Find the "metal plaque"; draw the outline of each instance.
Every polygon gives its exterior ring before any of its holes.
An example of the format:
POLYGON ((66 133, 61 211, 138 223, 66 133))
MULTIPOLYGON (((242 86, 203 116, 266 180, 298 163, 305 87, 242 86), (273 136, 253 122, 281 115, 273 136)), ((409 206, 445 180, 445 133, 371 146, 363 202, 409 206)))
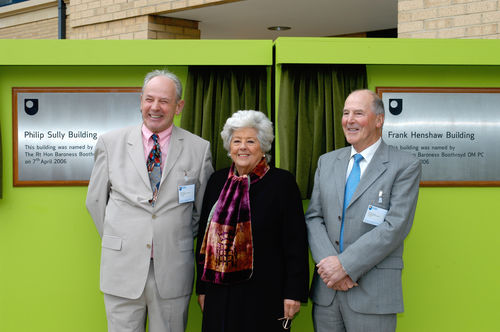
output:
POLYGON ((422 185, 500 185, 500 115, 500 89, 450 88, 378 88, 377 91, 381 96, 385 106, 385 121, 383 131, 384 142, 411 153, 422 161, 422 185))
POLYGON ((140 104, 140 88, 13 88, 14 148, 14 186, 31 185, 83 185, 88 183, 94 162, 94 148, 99 135, 110 130, 141 123, 140 104))

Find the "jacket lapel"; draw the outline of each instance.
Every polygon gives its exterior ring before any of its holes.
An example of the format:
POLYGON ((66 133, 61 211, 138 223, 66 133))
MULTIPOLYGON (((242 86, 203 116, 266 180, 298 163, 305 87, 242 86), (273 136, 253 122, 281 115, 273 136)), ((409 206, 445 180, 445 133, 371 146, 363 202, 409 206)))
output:
POLYGON ((146 162, 144 158, 144 148, 142 140, 142 131, 141 133, 142 124, 137 127, 133 128, 129 133, 127 140, 128 148, 128 154, 141 179, 148 188, 152 187, 151 186, 149 178, 147 171, 146 162))
POLYGON ((182 132, 174 125, 172 129, 172 132, 168 149, 167 157, 162 174, 162 178, 161 183, 165 180, 169 173, 171 171, 183 149, 183 145, 184 139, 182 136, 182 132))
POLYGON ((333 171, 335 183, 335 187, 337 191, 337 197, 339 198, 339 202, 340 206, 343 206, 344 194, 345 194, 346 174, 349 161, 351 148, 346 148, 337 155, 337 159, 335 163, 333 171))
POLYGON ((387 169, 386 164, 389 160, 388 159, 388 146, 382 141, 379 147, 376 151, 371 161, 360 180, 357 188, 353 195, 349 204, 350 205, 366 191, 376 179, 380 177, 387 169))

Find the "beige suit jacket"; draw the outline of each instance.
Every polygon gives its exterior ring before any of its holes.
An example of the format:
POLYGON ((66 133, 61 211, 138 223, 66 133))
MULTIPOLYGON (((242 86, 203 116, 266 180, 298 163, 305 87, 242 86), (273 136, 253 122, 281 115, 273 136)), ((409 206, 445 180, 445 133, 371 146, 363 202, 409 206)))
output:
POLYGON ((157 202, 153 208, 148 201, 153 197, 145 161, 141 130, 141 126, 134 126, 113 131, 102 135, 97 142, 95 150, 95 162, 89 184, 86 205, 102 240, 100 287, 104 293, 132 299, 139 298, 144 288, 148 273, 153 245, 154 252, 155 277, 160 296, 167 299, 191 294, 193 281, 194 267, 193 239, 197 233, 199 216, 206 183, 213 172, 209 142, 180 128, 173 127, 169 148, 164 167, 157 202), (190 203, 179 204, 178 185, 195 184, 195 201, 190 203))

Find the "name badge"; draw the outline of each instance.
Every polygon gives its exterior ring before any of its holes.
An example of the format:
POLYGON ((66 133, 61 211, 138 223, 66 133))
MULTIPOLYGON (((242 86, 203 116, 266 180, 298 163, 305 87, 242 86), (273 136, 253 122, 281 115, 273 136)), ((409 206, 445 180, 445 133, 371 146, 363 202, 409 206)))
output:
POLYGON ((364 218, 363 222, 376 226, 380 225, 385 219, 386 213, 387 215, 388 210, 377 207, 373 205, 369 205, 364 218))
POLYGON ((185 203, 194 202, 195 198, 195 184, 190 184, 188 185, 179 185, 178 188, 178 192, 179 204, 185 203))

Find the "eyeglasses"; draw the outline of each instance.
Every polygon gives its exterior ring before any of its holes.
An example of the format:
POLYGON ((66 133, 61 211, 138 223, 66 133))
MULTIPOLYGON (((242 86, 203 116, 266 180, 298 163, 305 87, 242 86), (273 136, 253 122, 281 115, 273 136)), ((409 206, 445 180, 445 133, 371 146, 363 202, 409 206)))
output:
POLYGON ((284 317, 282 318, 277 319, 281 321, 282 321, 282 325, 283 329, 287 330, 290 329, 292 321, 290 318, 284 317))

